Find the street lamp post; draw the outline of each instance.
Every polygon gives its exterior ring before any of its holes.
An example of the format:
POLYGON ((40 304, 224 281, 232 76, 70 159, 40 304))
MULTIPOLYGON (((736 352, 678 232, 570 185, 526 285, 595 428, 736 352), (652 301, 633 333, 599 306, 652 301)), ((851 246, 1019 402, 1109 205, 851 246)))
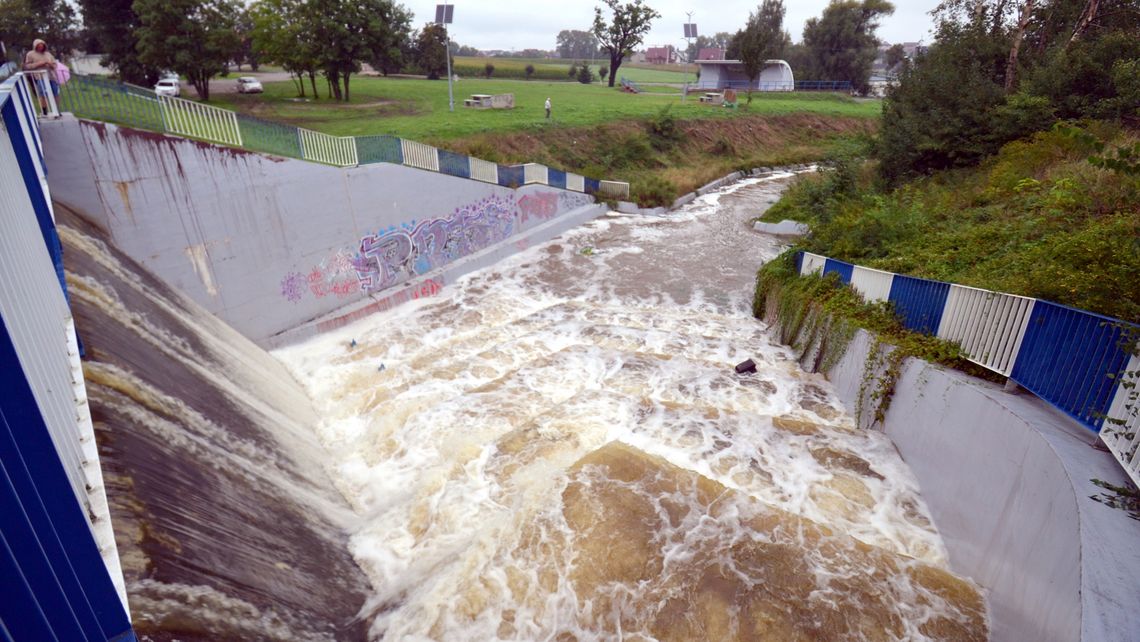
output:
MULTIPOLYGON (((691 49, 692 44, 691 39, 697 37, 697 25, 692 22, 692 16, 694 12, 685 12, 689 22, 684 24, 684 36, 687 42, 686 53, 691 49)), ((683 102, 687 99, 688 87, 687 81, 683 90, 683 102)), ((690 57, 689 64, 693 63, 690 57)))
POLYGON ((436 23, 443 25, 445 36, 445 54, 447 73, 449 100, 449 111, 454 113, 453 78, 450 63, 450 38, 447 29, 447 25, 453 23, 453 12, 454 6, 446 3, 441 5, 436 5, 436 23))

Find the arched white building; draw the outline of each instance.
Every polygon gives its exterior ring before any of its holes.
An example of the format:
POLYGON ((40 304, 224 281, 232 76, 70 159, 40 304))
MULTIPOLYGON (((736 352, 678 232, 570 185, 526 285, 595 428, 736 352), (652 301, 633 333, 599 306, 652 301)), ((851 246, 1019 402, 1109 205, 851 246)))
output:
POLYGON ((743 64, 740 60, 699 60, 700 77, 696 88, 702 90, 721 90, 725 89, 769 91, 795 91, 795 81, 793 71, 785 60, 767 60, 757 79, 750 79, 745 72, 743 64))

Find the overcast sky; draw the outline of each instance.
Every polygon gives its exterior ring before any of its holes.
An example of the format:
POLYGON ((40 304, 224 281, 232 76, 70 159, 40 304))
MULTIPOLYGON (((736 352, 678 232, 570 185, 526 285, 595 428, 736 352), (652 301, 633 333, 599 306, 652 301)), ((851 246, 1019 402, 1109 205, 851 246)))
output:
MULTIPOLYGON (((554 49, 557 33, 564 29, 588 30, 593 22, 594 8, 602 3, 594 0, 460 0, 454 3, 455 22, 451 27, 452 40, 481 49, 521 50, 525 48, 554 49)), ((662 17, 654 21, 652 30, 645 40, 645 45, 684 44, 682 25, 687 21, 686 12, 693 11, 692 21, 697 24, 701 35, 710 35, 720 31, 734 32, 743 26, 750 12, 756 9, 760 0, 646 0, 662 17)), ((923 40, 929 42, 932 23, 928 12, 938 4, 937 0, 895 0, 895 14, 882 20, 878 33, 879 37, 892 43, 923 40)), ((785 26, 794 41, 800 41, 806 19, 821 14, 828 0, 786 0, 785 26)), ((418 29, 434 18, 434 9, 439 0, 401 0, 415 15, 413 26, 418 29)))

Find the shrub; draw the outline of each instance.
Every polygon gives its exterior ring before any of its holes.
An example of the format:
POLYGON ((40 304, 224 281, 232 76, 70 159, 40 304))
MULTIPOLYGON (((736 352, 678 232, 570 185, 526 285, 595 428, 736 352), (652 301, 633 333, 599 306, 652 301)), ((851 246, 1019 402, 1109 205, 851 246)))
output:
POLYGON ((653 145, 656 149, 663 150, 668 148, 677 143, 681 138, 681 132, 676 119, 671 112, 671 104, 667 104, 654 116, 647 120, 653 145))
POLYGON ((491 63, 487 62, 484 67, 484 70, 486 78, 490 79, 495 71, 495 66, 491 63))
POLYGON ((571 63, 571 64, 568 70, 568 78, 576 78, 578 73, 577 63, 571 63))
POLYGON ((584 64, 579 67, 577 76, 576 77, 578 81, 583 84, 589 84, 593 82, 594 78, 591 68, 588 65, 584 64))
POLYGON ((526 79, 529 81, 535 72, 535 68, 533 64, 527 64, 525 68, 526 79))
POLYGON ((677 199, 677 188, 672 183, 658 176, 651 176, 643 181, 633 184, 633 195, 638 205, 642 207, 649 207, 670 206, 677 199))
POLYGON ((605 65, 599 65, 598 70, 598 75, 601 81, 605 81, 607 77, 609 72, 609 68, 605 65))

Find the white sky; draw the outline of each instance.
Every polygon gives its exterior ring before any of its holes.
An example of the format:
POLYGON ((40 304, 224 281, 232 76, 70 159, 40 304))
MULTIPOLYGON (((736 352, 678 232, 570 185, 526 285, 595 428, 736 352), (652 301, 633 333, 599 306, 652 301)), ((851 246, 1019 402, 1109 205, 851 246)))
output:
MULTIPOLYGON (((520 50, 525 48, 554 49, 556 34, 563 29, 589 30, 594 16, 593 8, 602 4, 594 0, 459 0, 454 3, 455 22, 450 28, 452 39, 463 45, 470 45, 480 49, 520 50)), ((647 0, 647 4, 663 16, 654 21, 652 30, 645 40, 645 45, 684 45, 682 25, 687 21, 686 12, 690 11, 701 35, 711 35, 720 31, 734 32, 743 26, 749 15, 759 4, 759 0, 647 0)), ((892 43, 923 40, 929 43, 932 24, 929 12, 938 4, 938 0, 894 0, 896 13, 882 20, 877 36, 892 43)), ((828 0, 785 1, 787 11, 785 26, 794 41, 801 41, 804 22, 809 18, 820 15, 828 0)), ((414 13, 413 27, 418 29, 434 18, 435 5, 443 0, 399 0, 414 13)))

